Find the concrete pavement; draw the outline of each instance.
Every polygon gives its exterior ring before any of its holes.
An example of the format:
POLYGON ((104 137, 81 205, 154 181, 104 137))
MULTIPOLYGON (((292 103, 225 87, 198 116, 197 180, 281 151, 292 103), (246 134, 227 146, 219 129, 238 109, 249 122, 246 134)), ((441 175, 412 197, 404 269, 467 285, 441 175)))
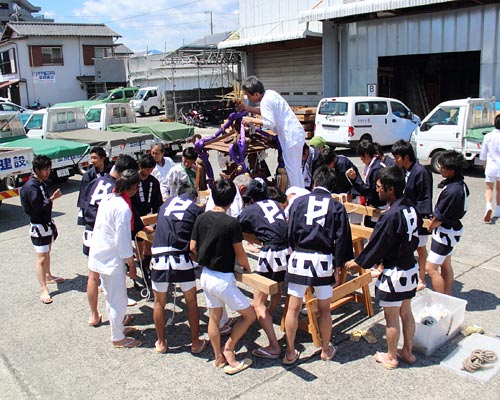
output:
MULTIPOLYGON (((0 344, 0 399, 158 399, 162 398, 253 399, 339 398, 344 399, 366 398, 377 399, 500 399, 500 375, 496 376, 487 384, 463 377, 439 365, 463 337, 459 335, 428 357, 417 355, 417 362, 411 366, 400 363, 398 370, 388 371, 375 363, 372 356, 376 351, 386 351, 384 319, 377 305, 375 317, 367 320, 361 305, 349 304, 332 314, 336 339, 343 339, 342 333, 354 328, 370 328, 380 341, 376 345, 343 341, 333 362, 320 362, 318 351, 312 344, 310 336, 299 332, 297 336, 298 348, 302 353, 299 363, 287 368, 280 361, 256 359, 249 352, 258 346, 267 344, 262 330, 255 323, 237 348, 238 358, 249 357, 255 362, 249 370, 231 377, 212 366, 213 355, 210 347, 201 354, 194 356, 189 353, 190 338, 185 306, 179 291, 176 300, 174 326, 167 327, 168 353, 160 356, 154 352, 155 335, 152 317, 152 304, 141 300, 128 311, 136 316, 135 324, 143 330, 137 337, 144 341, 144 346, 136 349, 115 349, 111 346, 103 295, 100 296, 100 307, 105 323, 96 329, 86 325, 89 312, 85 293, 86 283, 86 260, 81 251, 81 227, 76 226, 76 202, 79 180, 77 176, 61 186, 64 196, 55 202, 54 214, 60 235, 54 246, 52 257, 53 274, 67 278, 66 283, 52 286, 53 305, 43 305, 38 300, 39 290, 34 271, 34 254, 28 235, 28 218, 23 212, 18 198, 5 201, 0 208, 0 251, 3 273, 0 282, 2 326, 0 344)), ((482 224, 483 206, 483 180, 480 170, 467 174, 466 180, 471 191, 468 213, 464 219, 465 233, 452 259, 456 278, 453 295, 468 300, 464 326, 474 323, 483 327, 489 336, 500 335, 500 221, 490 225, 482 224)), ((202 333, 206 333, 208 317, 203 296, 199 290, 202 333)), ((280 307, 275 314, 275 329, 284 347, 284 336, 279 330, 280 307)), ((169 291, 169 317, 172 309, 173 291, 169 291)), ((132 288, 129 296, 139 299, 138 293, 132 288)), ((435 187, 440 178, 434 174, 435 187)))

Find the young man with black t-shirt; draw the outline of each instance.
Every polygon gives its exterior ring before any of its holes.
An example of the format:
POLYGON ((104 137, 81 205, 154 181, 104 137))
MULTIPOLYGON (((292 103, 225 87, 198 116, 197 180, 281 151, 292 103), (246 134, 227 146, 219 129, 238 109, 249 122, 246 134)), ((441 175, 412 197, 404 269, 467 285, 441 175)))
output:
POLYGON ((198 264, 204 267, 200 279, 209 311, 209 318, 208 333, 215 356, 214 365, 219 368, 224 368, 224 372, 231 375, 242 371, 250 366, 252 362, 250 358, 238 363, 234 351, 237 343, 256 318, 255 313, 248 300, 236 285, 234 273, 235 258, 245 270, 250 271, 250 266, 242 244, 243 239, 241 227, 236 219, 225 214, 233 201, 237 190, 233 182, 223 179, 216 182, 211 190, 215 206, 211 211, 206 212, 198 217, 193 228, 190 245, 190 250, 198 256, 198 264), (233 327, 231 334, 222 351, 219 324, 226 304, 234 311, 238 311, 242 315, 233 327))

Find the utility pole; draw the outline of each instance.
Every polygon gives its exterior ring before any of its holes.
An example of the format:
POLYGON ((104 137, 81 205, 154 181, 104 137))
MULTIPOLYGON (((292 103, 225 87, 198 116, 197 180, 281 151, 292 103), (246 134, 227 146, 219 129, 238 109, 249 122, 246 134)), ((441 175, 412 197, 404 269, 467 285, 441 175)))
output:
POLYGON ((204 13, 208 13, 210 16, 210 30, 212 36, 213 34, 213 24, 212 11, 207 11, 204 13))

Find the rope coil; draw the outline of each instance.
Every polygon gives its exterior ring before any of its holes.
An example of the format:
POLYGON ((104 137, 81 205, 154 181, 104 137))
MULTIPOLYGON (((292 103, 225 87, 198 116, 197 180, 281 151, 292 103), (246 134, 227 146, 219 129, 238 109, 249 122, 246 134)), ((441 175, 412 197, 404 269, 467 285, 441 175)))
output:
POLYGON ((474 372, 478 370, 490 368, 493 367, 490 365, 488 366, 483 364, 492 363, 496 361, 497 357, 496 353, 490 350, 485 350, 477 349, 472 352, 470 356, 463 360, 462 365, 462 369, 470 372, 474 372))

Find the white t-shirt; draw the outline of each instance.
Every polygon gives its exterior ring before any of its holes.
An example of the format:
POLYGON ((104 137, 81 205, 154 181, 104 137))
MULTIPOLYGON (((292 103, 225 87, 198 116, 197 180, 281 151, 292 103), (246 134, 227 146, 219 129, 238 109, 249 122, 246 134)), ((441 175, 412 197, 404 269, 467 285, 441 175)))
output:
POLYGON ((102 274, 111 275, 116 268, 125 268, 124 264, 124 260, 133 256, 133 250, 131 242, 131 223, 132 213, 129 206, 123 198, 114 194, 110 194, 101 201, 99 207, 91 241, 88 263, 88 268, 93 271, 102 274))
POLYGON ((288 104, 278 93, 272 90, 265 90, 264 95, 260 103, 260 110, 263 122, 263 128, 272 130, 277 133, 282 149, 288 149, 298 144, 302 146, 305 140, 305 133, 304 129, 288 104))
MULTIPOLYGON (((243 209, 244 208, 244 204, 241 195, 237 189, 236 194, 236 195, 233 201, 233 202, 226 212, 226 214, 235 218, 237 218, 243 209)), ((214 202, 211 195, 207 198, 206 206, 205 207, 205 211, 209 211, 213 209, 215 206, 214 202)))
POLYGON ((485 176, 496 177, 500 177, 500 129, 494 129, 493 131, 485 135, 481 149, 480 159, 487 162, 485 172, 485 176))
POLYGON ((154 169, 153 168, 152 175, 160 182, 160 188, 163 199, 166 199, 168 196, 168 185, 167 176, 169 171, 175 164, 173 160, 169 157, 163 157, 164 163, 163 167, 157 163, 154 169))

